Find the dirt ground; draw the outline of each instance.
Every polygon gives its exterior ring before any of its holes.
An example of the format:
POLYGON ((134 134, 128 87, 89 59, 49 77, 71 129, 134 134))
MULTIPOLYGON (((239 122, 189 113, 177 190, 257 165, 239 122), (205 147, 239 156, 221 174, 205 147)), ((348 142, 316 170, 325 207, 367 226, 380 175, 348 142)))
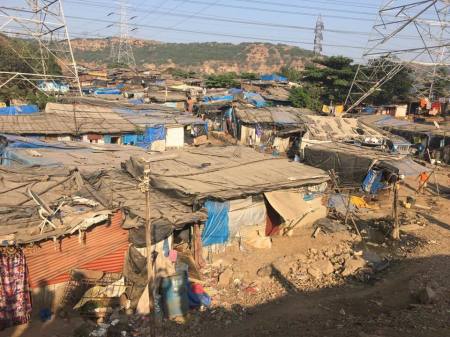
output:
MULTIPOLYGON (((390 226, 392 222, 379 220, 391 212, 390 204, 383 198, 377 203, 368 202, 379 207, 361 210, 357 222, 363 238, 358 237, 352 227, 332 233, 320 232, 316 238, 312 237, 313 228, 295 229, 293 237, 274 237, 271 249, 248 249, 241 251, 236 245, 227 248, 225 252, 215 256, 210 266, 204 270, 204 288, 212 297, 212 307, 192 312, 184 323, 165 321, 157 336, 212 336, 217 337, 228 336, 342 336, 373 337, 450 336, 450 198, 449 169, 440 168, 437 174, 440 196, 436 195, 436 186, 431 181, 425 194, 417 196, 416 207, 409 209, 400 206, 400 218, 406 232, 401 231, 401 240, 395 242, 383 233, 383 229, 390 226), (358 263, 364 260, 369 264, 356 270, 350 268, 350 262, 358 263), (230 269, 230 279, 220 285, 221 273, 230 269), (317 269, 322 269, 317 276, 317 269)), ((30 325, 0 332, 0 337, 38 336, 51 337, 73 336, 75 330, 82 323, 78 317, 70 321, 57 319, 44 325, 34 320, 30 325)), ((150 336, 148 320, 132 316, 122 316, 120 329, 109 331, 107 336, 150 336)), ((413 190, 404 186, 400 192, 400 200, 405 200, 407 195, 415 195, 413 190)))

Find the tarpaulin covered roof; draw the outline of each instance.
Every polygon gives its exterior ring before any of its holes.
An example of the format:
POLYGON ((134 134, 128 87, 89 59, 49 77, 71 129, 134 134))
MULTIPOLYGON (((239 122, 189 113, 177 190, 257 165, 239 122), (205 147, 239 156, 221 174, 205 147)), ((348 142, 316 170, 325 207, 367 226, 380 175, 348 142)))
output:
POLYGON ((358 118, 361 122, 368 125, 372 125, 388 130, 393 129, 402 131, 406 131, 411 133, 422 134, 430 134, 438 136, 448 136, 450 133, 450 127, 449 122, 439 123, 439 129, 433 124, 416 123, 406 120, 400 120, 393 117, 389 115, 374 115, 370 116, 365 116, 358 118))
POLYGON ((326 116, 312 116, 314 115, 306 116, 305 115, 301 117, 309 133, 309 139, 328 141, 335 141, 355 139, 361 139, 370 138, 381 139, 385 137, 376 130, 361 123, 356 119, 352 118, 345 118, 326 116))
POLYGON ((145 150, 134 146, 129 146, 109 144, 93 144, 77 142, 68 142, 42 141, 27 137, 7 136, 8 144, 3 150, 2 159, 3 163, 10 165, 17 163, 25 165, 56 166, 71 168, 76 168, 83 172, 95 171, 100 169, 117 168, 121 166, 119 164, 131 156, 142 156, 146 154, 145 150))
MULTIPOLYGON (((122 170, 114 169, 91 173, 87 178, 94 188, 104 199, 113 201, 114 205, 119 205, 126 210, 126 213, 131 214, 131 218, 126 220, 126 225, 130 227, 136 227, 144 224, 146 219, 146 204, 145 195, 138 187, 138 181, 122 170), (139 218, 135 219, 136 215, 139 218)), ((176 199, 152 188, 150 194, 150 217, 153 224, 158 225, 167 224, 174 227, 182 227, 186 224, 194 223, 202 221, 206 219, 206 213, 201 211, 193 212, 192 207, 182 203, 176 199)))
POLYGON ((94 200, 90 199, 80 199, 80 192, 85 183, 78 171, 70 171, 64 168, 54 168, 24 167, 6 168, 0 166, 1 181, 0 186, 0 213, 1 217, 0 228, 0 244, 4 241, 12 241, 20 244, 44 240, 50 238, 64 236, 76 232, 78 228, 86 229, 93 225, 107 221, 111 212, 94 200), (57 228, 48 225, 41 231, 39 227, 43 220, 39 213, 39 209, 48 209, 43 213, 49 215, 59 207, 61 215, 50 218, 57 228))
POLYGON ((236 115, 242 122, 250 124, 256 124, 263 123, 283 125, 300 125, 304 124, 302 118, 304 110, 291 107, 279 107, 249 108, 244 106, 242 107, 236 107, 235 110, 236 115))
POLYGON ((34 105, 24 105, 22 106, 14 106, 4 107, 0 108, 0 115, 15 115, 28 114, 40 112, 38 106, 34 105))
POLYGON ((288 82, 288 79, 285 77, 280 75, 274 74, 265 74, 260 76, 260 80, 265 81, 285 82, 288 82))
POLYGON ((207 123, 200 118, 196 117, 191 114, 178 112, 169 112, 162 110, 158 110, 154 109, 150 110, 139 110, 139 111, 128 109, 115 109, 122 117, 126 119, 132 123, 141 127, 160 125, 180 125, 203 124, 207 123))
MULTIPOLYGON (((246 147, 228 146, 226 147, 206 147, 196 150, 190 150, 166 152, 165 155, 174 155, 173 159, 167 159, 151 163, 151 183, 154 188, 179 197, 190 205, 205 199, 228 200, 275 190, 319 184, 328 180, 328 176, 324 171, 298 163, 291 162, 286 159, 259 153, 246 147)), ((126 168, 134 176, 141 176, 144 166, 144 161, 137 158, 132 158, 124 164, 126 168)), ((155 154, 152 158, 159 158, 155 154)))
POLYGON ((89 132, 105 134, 131 132, 134 132, 136 128, 133 124, 125 119, 112 109, 113 108, 81 104, 69 104, 47 103, 45 111, 46 115, 55 115, 59 117, 65 117, 68 122, 70 119, 73 130, 78 130, 78 133, 85 133, 89 132))
POLYGON ((305 163, 312 166, 327 170, 333 169, 345 183, 361 183, 372 164, 376 162, 379 165, 393 172, 409 176, 411 171, 427 171, 427 168, 414 162, 409 158, 404 155, 391 154, 374 148, 364 147, 356 145, 343 143, 330 142, 309 145, 304 150, 305 163), (404 169, 409 165, 411 166, 411 170, 404 169))

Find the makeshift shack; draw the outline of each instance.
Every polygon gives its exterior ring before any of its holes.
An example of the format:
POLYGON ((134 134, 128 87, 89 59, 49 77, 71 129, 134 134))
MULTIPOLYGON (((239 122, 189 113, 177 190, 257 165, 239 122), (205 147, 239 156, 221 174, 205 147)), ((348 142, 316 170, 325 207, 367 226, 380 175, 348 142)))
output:
POLYGON ((359 145, 333 142, 327 143, 321 143, 311 144, 304 148, 304 162, 308 165, 322 169, 327 171, 332 170, 336 173, 342 184, 356 187, 361 186, 371 170, 376 170, 378 175, 378 179, 386 183, 385 186, 389 186, 391 175, 417 178, 421 172, 428 172, 427 168, 413 161, 405 155, 394 155, 378 149, 364 147, 359 145))
MULTIPOLYGON (((321 203, 321 194, 325 190, 328 177, 323 171, 283 159, 258 153, 248 148, 230 146, 226 147, 204 147, 201 151, 189 150, 170 152, 174 158, 151 162, 151 187, 176 198, 193 209, 207 209, 208 218, 202 232, 202 245, 207 246, 227 243, 237 237, 254 246, 270 243, 270 239, 264 236, 278 233, 282 228, 291 229, 296 226, 310 225, 315 219, 326 217, 326 209, 321 203)), ((126 170, 135 177, 142 177, 146 161, 132 157, 125 165, 126 170)), ((151 156, 156 160, 158 155, 151 156)))

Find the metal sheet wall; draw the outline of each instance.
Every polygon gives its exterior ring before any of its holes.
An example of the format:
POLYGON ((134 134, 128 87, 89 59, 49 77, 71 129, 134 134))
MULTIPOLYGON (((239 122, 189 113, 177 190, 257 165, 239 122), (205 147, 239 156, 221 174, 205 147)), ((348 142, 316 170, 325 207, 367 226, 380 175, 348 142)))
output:
POLYGON ((109 225, 100 225, 87 232, 85 242, 79 242, 78 235, 73 235, 55 243, 52 241, 47 241, 43 243, 38 247, 27 249, 25 251, 30 278, 31 287, 34 288, 67 281, 69 277, 70 270, 76 268, 94 269, 109 272, 121 272, 123 265, 125 252, 128 246, 128 232, 121 228, 122 220, 122 214, 119 210, 112 217, 109 225))

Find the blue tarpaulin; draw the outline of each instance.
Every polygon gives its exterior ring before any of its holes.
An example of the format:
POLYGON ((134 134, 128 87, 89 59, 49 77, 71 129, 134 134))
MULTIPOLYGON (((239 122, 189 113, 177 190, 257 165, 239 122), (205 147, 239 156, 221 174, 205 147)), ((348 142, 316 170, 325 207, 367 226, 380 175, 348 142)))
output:
POLYGON ((215 244, 221 244, 225 243, 228 239, 229 235, 229 220, 228 216, 229 206, 229 202, 222 202, 208 201, 204 204, 207 209, 208 217, 202 235, 202 242, 204 246, 215 244))
POLYGON ((122 143, 125 145, 137 145, 138 143, 142 143, 144 140, 144 135, 132 134, 127 134, 122 136, 122 143))
POLYGON ((137 105, 144 104, 144 99, 142 98, 131 98, 133 99, 129 99, 128 102, 134 105, 137 105))
POLYGON ((381 181, 382 176, 382 172, 381 171, 377 171, 370 169, 362 184, 362 188, 365 192, 373 194, 375 194, 380 190, 384 188, 385 186, 381 181))
POLYGON ((12 106, 1 108, 0 109, 0 115, 11 115, 30 114, 39 112, 39 109, 37 105, 24 105, 22 106, 12 106))
POLYGON ((204 102, 208 102, 223 101, 233 101, 234 97, 233 95, 223 95, 221 96, 205 96, 203 99, 204 102))
POLYGON ((267 104, 263 97, 260 94, 251 92, 248 92, 244 93, 244 99, 251 104, 258 108, 265 107, 267 104))
POLYGON ((288 82, 288 80, 286 77, 275 74, 265 74, 260 77, 261 80, 266 81, 284 82, 288 82))
POLYGON ((114 95, 120 95, 121 93, 122 92, 118 89, 112 88, 99 88, 94 91, 95 96, 96 95, 107 95, 105 94, 114 95))
POLYGON ((143 148, 147 148, 155 141, 160 140, 164 140, 166 136, 166 130, 164 126, 165 125, 157 125, 153 127, 147 127, 143 135, 136 135, 136 143, 133 143, 136 145, 143 148))

